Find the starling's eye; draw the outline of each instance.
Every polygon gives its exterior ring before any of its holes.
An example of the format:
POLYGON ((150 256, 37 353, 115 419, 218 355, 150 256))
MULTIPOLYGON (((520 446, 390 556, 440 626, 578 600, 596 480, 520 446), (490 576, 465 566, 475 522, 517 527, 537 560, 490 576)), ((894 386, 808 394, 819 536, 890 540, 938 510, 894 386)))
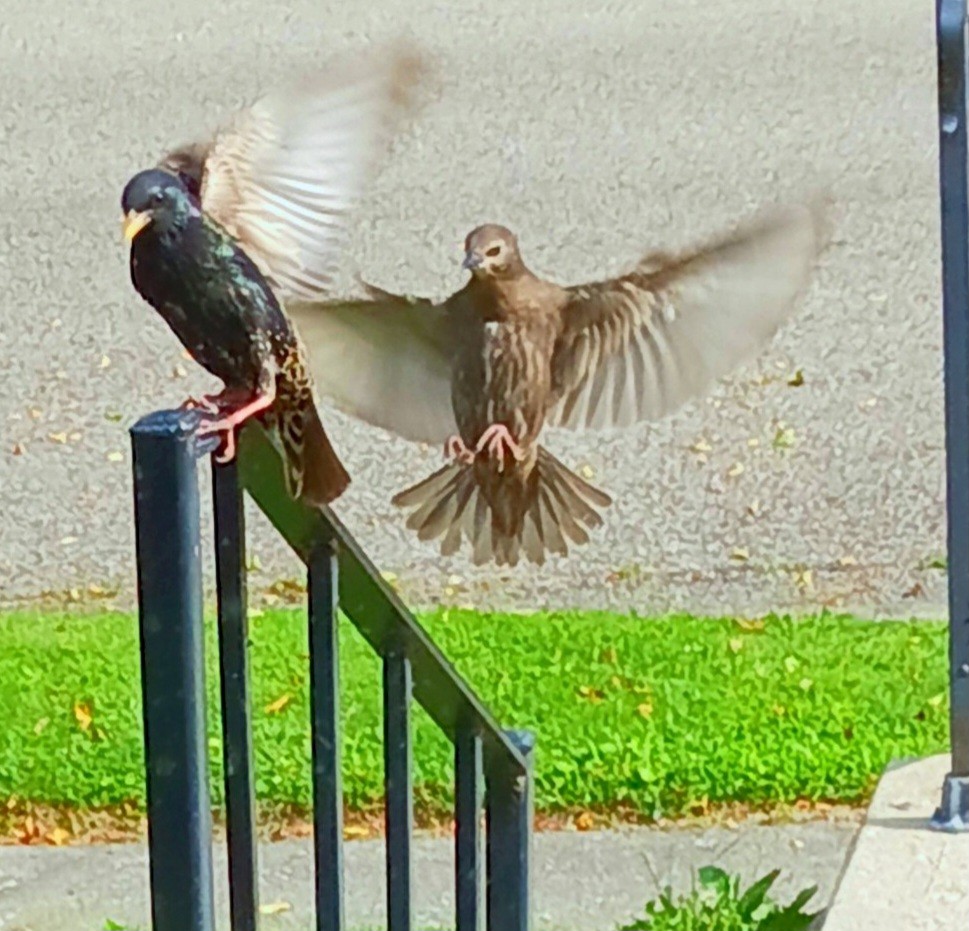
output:
POLYGON ((485 254, 489 257, 494 257, 498 256, 501 250, 500 245, 496 245, 487 250, 485 254))
POLYGON ((159 190, 153 193, 152 199, 155 204, 161 204, 164 200, 164 193, 159 190))

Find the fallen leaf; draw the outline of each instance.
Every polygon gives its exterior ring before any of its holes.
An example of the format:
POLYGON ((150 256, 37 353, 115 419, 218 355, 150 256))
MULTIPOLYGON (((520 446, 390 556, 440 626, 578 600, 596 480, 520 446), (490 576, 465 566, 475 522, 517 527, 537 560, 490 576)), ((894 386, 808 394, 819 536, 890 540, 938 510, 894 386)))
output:
POLYGON ((122 413, 115 411, 107 411, 104 415, 105 419, 111 422, 119 422, 122 418, 122 413))
POLYGON ((49 441, 64 445, 68 442, 68 437, 66 432, 55 432, 48 435, 49 441))
POLYGON ((736 463, 728 470, 727 475, 730 477, 736 477, 742 474, 745 470, 743 463, 736 463))
POLYGON ((180 364, 176 364, 172 370, 172 378, 183 378, 187 377, 187 372, 185 368, 180 364))
POLYGON ((799 570, 795 572, 795 582, 798 587, 804 590, 812 588, 813 584, 813 575, 812 570, 808 569, 803 570, 799 570))
POLYGON ((745 548, 740 547, 733 550, 730 555, 730 559, 743 562, 749 560, 749 551, 745 548))
POLYGON ((743 649, 744 643, 741 638, 734 638, 729 641, 728 646, 733 653, 738 653, 743 649))
POLYGON ((267 915, 273 915, 289 911, 292 907, 290 903, 283 901, 261 904, 259 907, 260 914, 267 915))
POLYGON ((46 839, 55 846, 62 846, 70 839, 71 835, 68 831, 60 827, 58 827, 46 835, 46 839))
POLYGON ((88 704, 84 702, 77 702, 73 707, 73 712, 76 720, 82 731, 87 732, 89 731, 93 722, 93 715, 92 710, 88 704))
POLYGON ((700 437, 690 448, 690 450, 695 453, 706 453, 712 451, 712 446, 704 439, 700 437))
POLYGON ((72 442, 78 442, 82 437, 82 433, 75 431, 70 434, 68 438, 72 442))
POLYGON ((100 362, 100 368, 105 369, 110 366, 111 362, 110 358, 106 355, 102 355, 100 362))
POLYGON ((574 823, 578 831, 583 832, 593 829, 595 825, 594 816, 589 812, 585 811, 582 812, 575 818, 574 823))
POLYGON ((25 454, 26 448, 24 444, 20 443, 15 443, 12 448, 12 454, 15 456, 20 456, 25 454))
POLYGON ((762 631, 765 627, 765 623, 763 619, 748 619, 738 618, 734 621, 740 629, 746 632, 762 631))
POLYGON ((588 464, 583 464, 579 470, 580 474, 586 479, 589 480, 594 478, 596 473, 592 466, 588 464))
POLYGON ((594 704, 600 703, 605 697, 603 692, 599 689, 588 686, 580 686, 577 690, 578 695, 594 704))
POLYGON ((747 440, 748 447, 752 448, 756 448, 760 446, 760 439, 756 437, 752 437, 747 440))
POLYGON ((284 694, 266 706, 265 711, 266 714, 279 714, 292 700, 292 695, 288 693, 284 693, 284 694))
POLYGON ((111 462, 120 462, 124 460, 124 455, 119 451, 111 451, 106 454, 106 459, 111 462))
POLYGON ((837 562, 840 566, 845 567, 850 567, 858 565, 857 559, 849 555, 848 556, 840 557, 837 562))
POLYGON ((802 370, 799 369, 788 379, 787 384, 792 387, 799 387, 803 385, 805 380, 802 370))
POLYGON ((22 844, 29 845, 40 838, 40 832, 38 827, 32 816, 28 815, 25 819, 17 833, 18 842, 22 844))
POLYGON ((757 498, 748 505, 746 509, 748 514, 753 517, 757 517, 759 515, 761 508, 761 504, 757 498))
POLYGON ((385 581, 392 585, 396 582, 398 578, 397 574, 391 571, 381 571, 381 576, 385 581))
POLYGON ((59 542, 63 545, 70 545, 76 543, 79 539, 75 536, 66 536, 61 538, 59 542))
POLYGON ((925 594, 925 589, 921 582, 917 581, 908 589, 902 593, 902 598, 908 599, 920 597, 925 594))
POLYGON ((35 420, 39 420, 42 416, 42 411, 36 408, 32 408, 27 412, 31 418, 35 420))
POLYGON ((370 831, 366 826, 360 825, 345 825, 343 831, 343 835, 345 839, 360 839, 370 837, 370 831))
POLYGON ((643 702, 637 706, 637 714, 641 717, 645 719, 649 718, 652 714, 654 709, 652 704, 648 702, 643 702))
POLYGON ((796 435, 794 429, 786 426, 780 426, 776 431, 773 439, 772 444, 775 449, 788 449, 794 446, 796 441, 796 435))

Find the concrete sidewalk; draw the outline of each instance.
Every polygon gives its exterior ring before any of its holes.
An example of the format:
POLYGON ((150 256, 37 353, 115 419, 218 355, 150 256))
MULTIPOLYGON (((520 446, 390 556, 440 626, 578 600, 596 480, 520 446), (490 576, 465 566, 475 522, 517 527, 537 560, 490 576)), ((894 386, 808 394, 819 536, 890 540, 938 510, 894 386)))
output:
MULTIPOLYGON (((692 870, 714 863, 751 880, 776 867, 783 870, 776 891, 785 901, 806 886, 818 884, 821 889, 811 904, 815 910, 828 905, 857 828, 856 824, 812 822, 779 826, 746 825, 738 828, 663 830, 646 828, 592 833, 552 833, 537 835, 534 848, 535 928, 575 931, 608 931, 642 913, 643 904, 665 885, 687 889, 692 870)), ((5 931, 103 931, 107 919, 129 928, 147 928, 147 858, 143 844, 73 848, 0 848, 0 930, 5 931)), ((265 906, 286 902, 286 910, 262 916, 264 930, 312 928, 312 861, 309 841, 286 841, 261 848, 261 901, 265 906)), ((452 844, 449 840, 420 839, 415 850, 415 928, 453 926, 452 844)), ((352 841, 346 845, 347 927, 360 928, 385 925, 382 841, 352 841)), ((224 880, 218 891, 219 929, 227 929, 224 880)), ((217 876, 224 877, 225 861, 220 848, 217 876)))
MULTIPOLYGON (((534 928, 568 931, 608 931, 642 913, 643 904, 665 885, 687 888, 691 870, 714 863, 752 880, 777 867, 783 870, 776 891, 785 901, 802 888, 817 883, 821 888, 812 904, 816 910, 828 904, 856 830, 856 824, 812 822, 801 824, 665 831, 646 828, 588 833, 553 833, 536 835, 534 851, 534 928)), ((0 847, 0 930, 5 931, 104 931, 106 918, 127 928, 148 928, 147 857, 142 844, 64 848, 0 847)), ((286 909, 262 916, 264 931, 312 927, 312 850, 307 840, 265 845, 261 850, 262 904, 286 903, 286 909)), ((420 839, 415 850, 415 928, 453 926, 454 909, 452 844, 449 840, 420 839)), ((350 841, 346 846, 347 927, 360 928, 385 925, 382 841, 350 841)), ((219 929, 227 929, 224 881, 218 890, 219 929)), ((218 877, 225 876, 225 857, 219 849, 218 877)))
POLYGON ((929 820, 940 799, 942 783, 949 769, 950 756, 943 755, 890 767, 882 778, 824 926, 824 931, 954 931, 969 928, 969 834, 951 834, 930 830, 929 820))

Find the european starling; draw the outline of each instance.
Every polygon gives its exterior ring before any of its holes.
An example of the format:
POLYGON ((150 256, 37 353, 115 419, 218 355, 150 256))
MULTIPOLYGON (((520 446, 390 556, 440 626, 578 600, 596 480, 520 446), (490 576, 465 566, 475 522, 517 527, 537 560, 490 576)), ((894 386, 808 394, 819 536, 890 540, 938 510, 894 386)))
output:
POLYGON ((195 359, 226 384, 223 393, 185 402, 219 415, 200 429, 226 433, 224 459, 234 456, 234 429, 248 417, 259 415, 284 458, 289 491, 314 504, 327 504, 343 492, 350 480, 322 428, 301 346, 282 308, 291 298, 319 299, 328 293, 345 238, 347 214, 356 206, 378 161, 409 110, 427 68, 411 47, 397 43, 332 60, 319 72, 267 94, 209 140, 184 145, 164 155, 157 167, 130 180, 123 197, 127 238, 132 242, 131 271, 135 287, 160 313, 195 359))
POLYGON ((415 509, 406 522, 424 541, 442 537, 441 554, 456 553, 464 536, 471 542, 474 563, 517 564, 521 553, 532 562, 543 564, 547 551, 566 556, 570 543, 584 544, 611 498, 566 468, 537 442, 545 425, 576 430, 622 427, 666 416, 756 354, 792 312, 827 238, 824 203, 771 209, 719 240, 676 254, 651 254, 619 278, 566 288, 537 277, 523 264, 515 236, 505 227, 485 224, 467 235, 463 267, 471 271, 470 281, 443 303, 395 295, 369 286, 367 301, 295 304, 288 309, 307 346, 319 390, 349 413, 415 441, 441 443, 453 461, 423 481, 395 495, 394 504, 415 509))
POLYGON ((323 506, 342 494, 350 480, 327 437, 317 411, 311 381, 301 345, 264 276, 228 233, 198 208, 183 182, 168 172, 153 168, 133 176, 122 194, 125 238, 131 242, 130 269, 133 286, 159 313, 195 359, 226 385, 220 394, 189 402, 217 415, 199 426, 199 434, 224 433, 225 444, 222 461, 231 460, 235 451, 235 429, 250 417, 259 416, 282 456, 290 495, 323 506))

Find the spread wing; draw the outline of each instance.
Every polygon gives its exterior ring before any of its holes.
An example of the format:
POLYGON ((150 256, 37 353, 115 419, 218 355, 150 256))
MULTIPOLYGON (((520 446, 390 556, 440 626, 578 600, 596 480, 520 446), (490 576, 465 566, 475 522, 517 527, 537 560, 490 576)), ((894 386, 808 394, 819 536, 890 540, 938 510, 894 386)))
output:
POLYGON ((421 298, 408 298, 367 286, 368 299, 337 302, 297 302, 288 304, 286 309, 305 345, 316 387, 340 409, 371 424, 392 431, 411 441, 440 444, 457 431, 450 396, 450 323, 446 307, 421 298))
POLYGON ((797 299, 808 283, 817 257, 827 240, 826 205, 822 202, 768 210, 727 237, 677 256, 658 255, 645 258, 634 271, 612 280, 568 288, 562 328, 553 359, 553 404, 546 423, 574 430, 621 427, 669 415, 688 400, 706 393, 713 383, 757 355, 796 306, 797 299))
POLYGON ((169 153, 160 163, 180 172, 188 182, 200 176, 201 206, 237 240, 267 276, 282 299, 316 300, 330 288, 347 234, 346 215, 357 206, 374 171, 415 100, 415 91, 427 69, 420 56, 405 45, 394 44, 334 60, 318 73, 272 91, 241 113, 209 143, 195 143, 169 153))

